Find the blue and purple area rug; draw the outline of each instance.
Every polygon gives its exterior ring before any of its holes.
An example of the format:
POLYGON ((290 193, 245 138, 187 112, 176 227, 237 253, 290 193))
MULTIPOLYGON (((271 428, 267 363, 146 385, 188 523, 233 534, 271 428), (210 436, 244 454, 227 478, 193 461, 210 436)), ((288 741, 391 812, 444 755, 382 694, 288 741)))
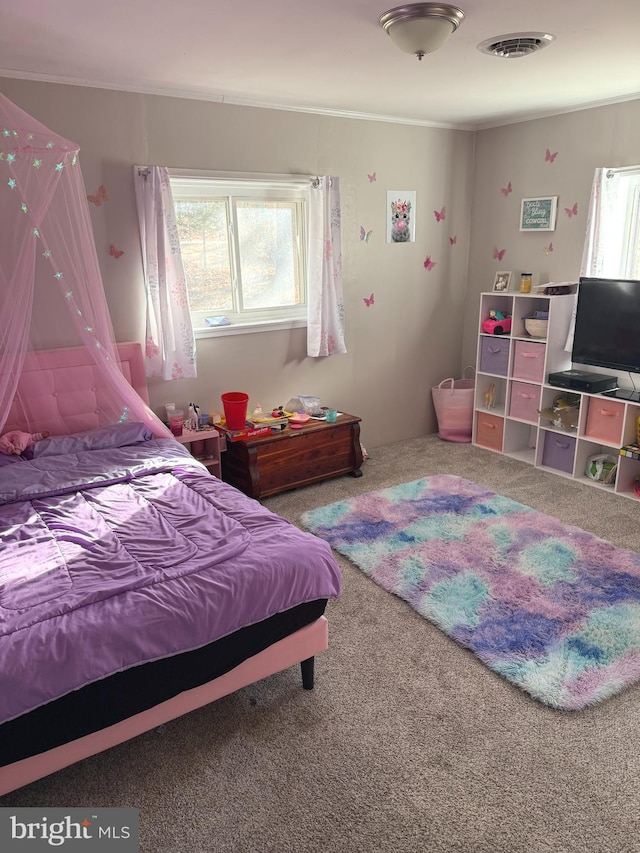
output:
POLYGON ((472 650, 486 665, 545 704, 557 709, 577 710, 609 698, 640 678, 640 554, 620 549, 595 536, 456 476, 437 475, 317 508, 303 515, 303 524, 345 556, 382 587, 407 601, 415 610, 464 646, 472 650))

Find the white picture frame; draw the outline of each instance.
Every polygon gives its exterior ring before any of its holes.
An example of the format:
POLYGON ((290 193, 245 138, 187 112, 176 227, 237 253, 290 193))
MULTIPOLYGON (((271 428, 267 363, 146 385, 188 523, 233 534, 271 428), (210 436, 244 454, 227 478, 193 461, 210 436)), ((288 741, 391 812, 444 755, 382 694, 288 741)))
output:
POLYGON ((496 271, 493 284, 492 292, 509 292, 512 274, 512 271, 496 271))

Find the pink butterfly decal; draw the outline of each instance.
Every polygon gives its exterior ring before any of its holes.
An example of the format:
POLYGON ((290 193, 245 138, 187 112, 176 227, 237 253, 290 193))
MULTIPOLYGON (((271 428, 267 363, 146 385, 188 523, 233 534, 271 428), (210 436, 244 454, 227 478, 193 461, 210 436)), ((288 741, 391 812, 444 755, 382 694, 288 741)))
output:
POLYGON ((360 241, 370 242, 372 237, 373 232, 372 230, 368 231, 365 230, 364 226, 360 226, 360 241))
POLYGON ((493 258, 496 260, 502 260, 505 254, 506 250, 507 249, 502 249, 500 250, 496 247, 494 247, 493 252, 493 258))
POLYGON ((548 162, 553 163, 555 160, 559 152, 551 153, 549 149, 547 147, 545 154, 545 162, 548 162))
POLYGON ((513 182, 509 181, 506 187, 501 187, 501 192, 505 197, 512 193, 513 188, 512 187, 512 183, 513 182))
POLYGON ((115 258, 115 259, 119 259, 124 253, 124 251, 122 250, 117 250, 113 244, 111 244, 109 254, 115 258))
POLYGON ((568 217, 570 218, 577 215, 578 213, 578 204, 577 202, 570 208, 565 208, 565 211, 568 217))
POLYGON ((431 260, 431 256, 429 255, 428 255, 425 260, 423 265, 426 270, 430 271, 435 267, 436 263, 431 260))
POLYGON ((457 242, 457 235, 456 235, 452 237, 450 235, 449 239, 450 245, 455 245, 457 242))
POLYGON ((434 210, 434 215, 436 219, 437 222, 444 221, 446 216, 446 208, 444 205, 443 207, 440 211, 434 210))
POLYGON ((370 183, 376 182, 377 176, 376 177, 376 172, 375 172, 371 174, 368 174, 368 179, 370 183))
POLYGON ((374 295, 373 292, 369 298, 365 297, 363 299, 365 303, 366 307, 372 307, 370 306, 374 304, 374 295))
POLYGON ((87 195, 88 201, 98 207, 102 205, 102 203, 108 201, 108 198, 105 187, 104 185, 100 185, 97 190, 96 194, 91 194, 87 195))
POLYGON ((550 242, 549 245, 544 247, 545 254, 549 254, 554 251, 554 247, 552 242, 550 242))

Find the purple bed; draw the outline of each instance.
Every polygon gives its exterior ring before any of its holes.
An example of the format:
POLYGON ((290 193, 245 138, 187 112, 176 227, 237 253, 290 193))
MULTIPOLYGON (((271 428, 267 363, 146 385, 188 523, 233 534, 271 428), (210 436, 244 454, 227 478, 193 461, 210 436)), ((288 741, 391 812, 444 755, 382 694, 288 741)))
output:
POLYGON ((37 441, 31 458, 2 457, 0 471, 0 795, 271 673, 300 661, 306 688, 313 685, 313 656, 326 648, 325 604, 340 593, 340 575, 329 546, 216 478, 173 439, 153 438, 146 425, 126 423, 37 441))

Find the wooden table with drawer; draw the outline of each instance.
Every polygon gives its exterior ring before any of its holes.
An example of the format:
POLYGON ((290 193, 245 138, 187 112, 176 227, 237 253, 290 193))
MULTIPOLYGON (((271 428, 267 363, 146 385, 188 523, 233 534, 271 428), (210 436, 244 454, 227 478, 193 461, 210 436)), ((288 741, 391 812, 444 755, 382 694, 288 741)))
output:
POLYGON ((263 498, 280 492, 345 474, 361 477, 362 452, 360 442, 360 418, 343 412, 334 424, 311 419, 299 429, 288 427, 283 431, 232 442, 228 440, 226 452, 222 456, 222 479, 253 498, 263 498))

